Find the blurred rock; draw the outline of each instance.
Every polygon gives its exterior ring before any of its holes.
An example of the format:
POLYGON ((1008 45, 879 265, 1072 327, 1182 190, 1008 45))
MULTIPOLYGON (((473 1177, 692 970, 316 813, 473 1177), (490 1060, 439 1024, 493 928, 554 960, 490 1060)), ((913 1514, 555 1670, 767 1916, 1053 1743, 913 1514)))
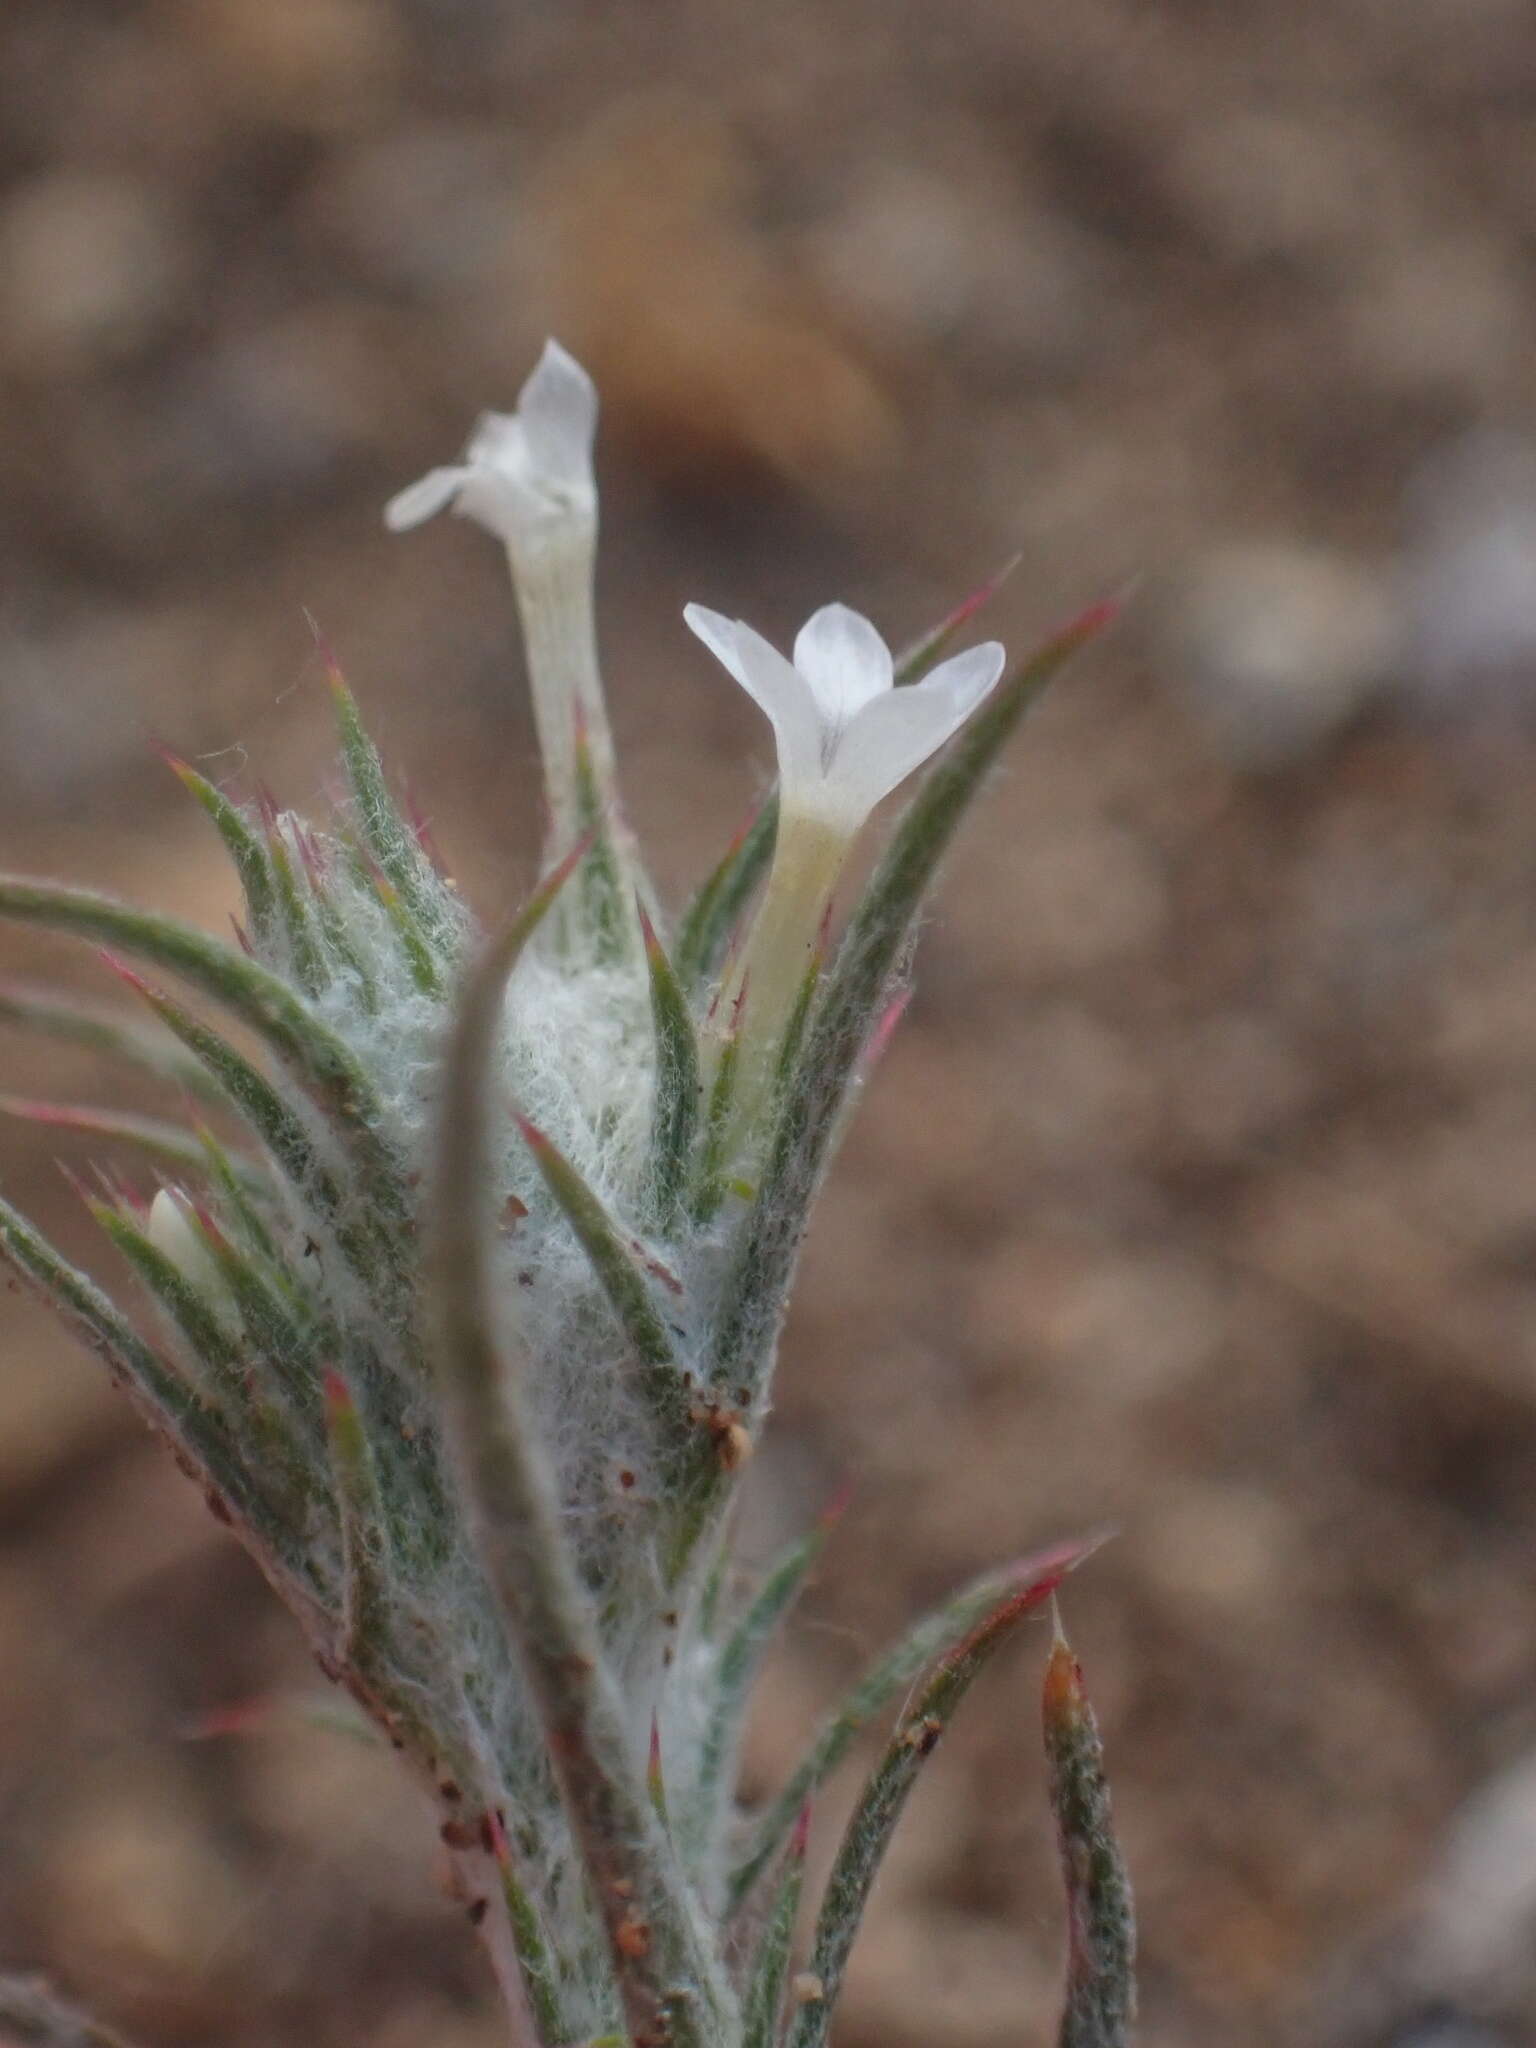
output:
POLYGON ((1374 386, 1394 393, 1448 396, 1463 404, 1485 405, 1498 394, 1508 373, 1519 374, 1529 348, 1531 305, 1520 271, 1496 238, 1470 230, 1434 237, 1415 237, 1398 248, 1378 252, 1353 281, 1345 338, 1357 365, 1374 386))
POLYGON ((645 96, 626 102, 559 152, 531 196, 551 321, 596 376, 607 418, 654 474, 686 485, 769 476, 821 495, 888 467, 900 442, 898 419, 872 368, 828 319, 814 292, 752 218, 753 173, 741 139, 728 123, 669 97, 645 96))
POLYGON ((324 161, 302 207, 302 225, 365 282, 429 299, 464 291, 482 279, 505 236, 517 197, 507 138, 502 130, 467 122, 401 128, 324 161))
POLYGON ((43 175, 15 189, 0 212, 0 366, 32 375, 56 375, 72 361, 77 369, 115 363, 137 354, 164 336, 186 312, 197 267, 188 231, 171 196, 149 184, 88 171, 62 170, 43 175))
POLYGON ((228 1971, 238 1963, 241 1931, 250 1918, 239 1873, 201 1825, 188 1791, 169 1770, 143 1769, 131 1788, 81 1785, 79 1802, 58 1816, 50 1838, 42 1886, 56 1931, 58 1954, 67 1961, 73 1983, 131 1985, 136 2005, 152 2008, 164 1999, 178 2004, 199 1993, 205 2021, 210 2024, 228 1993, 228 1971))
POLYGON ((297 497, 320 496, 340 483, 350 460, 388 445, 388 421, 397 392, 391 366, 375 342, 365 311, 350 301, 318 301, 268 325, 246 329, 209 354, 167 395, 156 456, 175 472, 189 508, 204 503, 260 508, 297 497))
POLYGON ((223 0, 176 0, 180 29, 225 105, 248 121, 325 136, 352 132, 376 121, 393 105, 407 74, 408 47, 401 21, 387 0, 223 0))
POLYGON ((1124 341, 1125 323, 1109 253, 1059 215, 1023 205, 1005 189, 998 174, 947 175, 915 163, 889 159, 865 164, 833 213, 807 237, 811 257, 830 302, 844 311, 875 347, 923 356, 941 350, 971 369, 1006 377, 1067 372, 1078 374, 1124 341))
POLYGON ((1279 770, 1307 759, 1347 728, 1383 690, 1392 675, 1398 636, 1390 590, 1383 576, 1366 566, 1298 542, 1276 541, 1217 545, 1195 560, 1165 594, 1158 612, 1163 666, 1190 701, 1208 739, 1232 766, 1251 771, 1279 770))
POLYGON ((1500 730, 1536 722, 1536 437, 1485 428, 1448 446, 1419 466, 1408 495, 1408 528, 1401 569, 1407 626, 1406 679, 1418 703, 1438 716, 1473 729, 1500 730))
POLYGON ((1172 180, 1192 218, 1218 253, 1241 262, 1319 264, 1336 271, 1362 248, 1378 245, 1389 232, 1409 233, 1412 203, 1419 198, 1415 152, 1367 109, 1340 106, 1300 111, 1251 105, 1213 108, 1179 138, 1171 169, 1172 180))

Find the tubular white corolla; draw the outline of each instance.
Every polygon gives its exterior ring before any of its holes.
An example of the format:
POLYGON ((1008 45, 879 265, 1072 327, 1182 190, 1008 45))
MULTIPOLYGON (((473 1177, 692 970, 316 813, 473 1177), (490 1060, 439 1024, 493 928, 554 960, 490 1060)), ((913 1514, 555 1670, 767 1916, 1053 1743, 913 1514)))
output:
POLYGON ((870 621, 843 604, 831 604, 815 612, 798 633, 791 662, 751 627, 694 604, 685 609, 685 621, 773 722, 779 760, 779 824, 773 864, 758 913, 726 981, 717 1014, 727 1015, 745 986, 741 1124, 755 1108, 813 956, 824 915, 846 856, 873 807, 952 736, 998 681, 1006 657, 1000 643, 987 642, 939 664, 918 683, 896 689, 891 651, 870 621))
POLYGON ((598 412, 597 391, 584 369, 556 342, 550 339, 519 396, 515 414, 483 414, 460 464, 435 468, 389 501, 384 520, 394 532, 410 529, 449 507, 495 534, 507 549, 524 632, 536 723, 544 764, 553 842, 563 849, 581 830, 577 775, 577 735, 584 732, 595 786, 606 802, 613 787, 613 754, 598 666, 594 612, 594 576, 598 507, 592 456, 598 412))

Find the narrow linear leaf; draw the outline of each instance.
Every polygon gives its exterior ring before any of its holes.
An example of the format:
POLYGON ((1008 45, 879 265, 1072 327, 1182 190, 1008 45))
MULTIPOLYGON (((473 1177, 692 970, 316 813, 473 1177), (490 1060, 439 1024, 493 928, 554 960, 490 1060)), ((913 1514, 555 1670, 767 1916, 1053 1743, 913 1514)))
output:
POLYGON ((1023 558, 1019 551, 981 585, 958 604, 935 626, 912 643, 897 656, 894 666, 894 682, 899 686, 917 681, 934 664, 960 631, 988 604, 1016 570, 1023 558))
POLYGON ((649 977, 655 1048, 655 1096, 651 1149, 653 1200, 660 1225, 665 1231, 675 1225, 692 1158, 701 1091, 699 1056, 693 1022, 682 988, 643 904, 637 906, 649 977))
POLYGON ((45 1297, 65 1321, 104 1361, 159 1436, 168 1442, 182 1468, 202 1485, 212 1504, 245 1535, 253 1553, 301 1617, 315 1643, 328 1643, 330 1628, 320 1601, 325 1592, 313 1555, 252 1484, 246 1462, 223 1419, 203 1403, 196 1392, 151 1349, 92 1280, 60 1255, 21 1214, 0 1198, 0 1254, 45 1297))
POLYGON ((690 1209, 696 1223, 707 1223, 718 1211, 727 1193, 726 1162, 740 1072, 740 1026, 747 985, 745 981, 735 1000, 725 1036, 718 1047, 690 1209))
POLYGON ((1068 1955, 1065 2001, 1058 2048, 1127 2048, 1135 2015, 1135 1921, 1131 1883, 1114 1831, 1100 1738, 1079 1667, 1058 1623, 1043 1687, 1043 1721, 1051 1803, 1056 1820, 1067 1903, 1068 1955))
POLYGON ((706 1835, 728 1786, 752 1686, 763 1657, 780 1624, 797 1599, 843 1512, 847 1494, 840 1493, 809 1531, 787 1546, 771 1567, 722 1648, 716 1672, 713 1704, 699 1744, 699 1759, 691 1811, 698 1836, 706 1835))
POLYGON ((241 885, 250 931, 260 945, 270 946, 278 930, 278 908, 275 884, 266 847, 244 812, 185 760, 167 751, 162 758, 211 819, 231 858, 241 885))
POLYGON ((323 1375, 325 1431, 342 1535, 345 1580, 344 1639, 346 1659, 360 1669, 368 1669, 380 1646, 388 1611, 387 1526, 367 1434, 345 1378, 333 1370, 323 1375))
POLYGON ((457 931, 445 904, 443 887, 417 837, 401 813, 390 790, 380 754, 364 728, 357 705, 333 657, 323 649, 346 769, 353 796, 358 831, 372 858, 392 886, 412 924, 441 961, 450 961, 457 953, 457 931))
POLYGON ((573 745, 577 827, 590 842, 572 895, 578 898, 594 958, 600 961, 620 961, 633 953, 637 928, 630 912, 614 817, 614 791, 600 786, 583 705, 578 701, 573 745))
POLYGON ((379 1006, 378 985, 373 971, 355 940, 338 899, 331 868, 311 830, 296 820, 292 824, 294 841, 304 869, 308 887, 308 901, 317 928, 328 979, 351 977, 358 1002, 367 1015, 376 1015, 379 1006))
POLYGON ((196 1060, 186 1056, 175 1043, 105 1009, 73 1002, 52 992, 16 983, 0 983, 0 1023, 89 1049, 123 1061, 158 1079, 172 1082, 204 1100, 222 1100, 221 1092, 196 1060))
POLYGON ((530 1420, 519 1371, 505 1366, 496 1321, 488 1098, 507 980, 531 934, 587 850, 585 842, 553 872, 518 919, 493 941, 463 991, 446 1063, 426 1264, 429 1310, 458 1475, 482 1561, 518 1647, 563 1797, 607 1935, 614 1983, 634 2042, 670 2036, 679 2048, 713 2048, 735 2034, 734 1998, 676 1866, 630 1749, 627 1708, 600 1645, 595 1612, 564 1533, 550 1465, 530 1420))
POLYGON ((180 921, 141 911, 94 892, 0 875, 0 916, 97 941, 172 971, 240 1017, 272 1050, 323 1110, 358 1169, 370 1204, 393 1224, 403 1227, 409 1222, 409 1206, 395 1153, 383 1134, 384 1118, 373 1085, 348 1046, 306 1008, 281 979, 237 952, 180 921))
POLYGON ((778 800, 776 790, 767 796, 693 898, 680 925, 675 950, 675 968, 682 987, 695 991, 714 977, 733 932, 772 859, 777 834, 778 800))
POLYGON ((772 2048, 778 2037, 795 1923, 803 1887, 810 1816, 808 1805, 802 1812, 793 1831, 755 1955, 749 1971, 743 2005, 742 2048, 772 2048))
MULTIPOLYGON (((0 1095, 0 1114, 41 1125, 70 1130, 134 1146, 166 1164, 207 1173, 209 1160, 197 1134, 163 1120, 95 1106, 65 1104, 0 1095)), ((231 1171, 249 1194, 262 1186, 260 1176, 243 1164, 230 1163, 231 1171)))
POLYGON ((753 1827, 750 1851, 731 1876, 729 1897, 732 1911, 739 1905, 783 1844, 801 1808, 841 1760, 861 1728, 905 1691, 935 1658, 951 1654, 991 1612, 1026 1590, 1043 1598, 1105 1539, 1100 1534, 1049 1548, 1012 1565, 986 1573, 918 1623, 867 1670, 828 1717, 791 1779, 753 1827))
POLYGON ((800 2002, 786 2035, 787 2048, 823 2048, 850 1952, 878 1871, 912 1788, 970 1686, 1022 1620, 1050 1597, 1065 1567, 1057 1565, 1018 1585, 960 1644, 949 1651, 902 1719, 883 1758, 869 1779, 842 1839, 817 1919, 808 1975, 814 1994, 800 2002))
POLYGON ((1096 606, 1059 632, 1001 683, 926 775, 902 816, 849 926, 808 1026, 797 1071, 785 1091, 754 1203, 742 1227, 717 1318, 712 1378, 758 1390, 767 1363, 811 1199, 828 1156, 841 1103, 943 854, 990 768, 1025 712, 1076 652, 1102 631, 1114 614, 1113 605, 1096 606))
POLYGON ((444 994, 444 984, 438 961, 420 924, 396 886, 381 869, 373 874, 375 892, 393 929, 412 980, 420 992, 435 998, 444 994))
POLYGON ((233 1219, 241 1245, 270 1268, 278 1264, 277 1244, 270 1230, 267 1206, 275 1192, 266 1174, 254 1174, 245 1161, 234 1160, 227 1148, 206 1125, 199 1124, 194 1131, 202 1156, 202 1169, 217 1193, 227 1215, 233 1219))
POLYGON ((320 1378, 316 1366, 316 1331, 302 1323, 291 1302, 261 1268, 232 1244, 212 1217, 199 1210, 198 1219, 204 1239, 240 1316, 250 1345, 267 1370, 300 1437, 318 1450, 320 1429, 320 1378))
POLYGON ((307 1125, 259 1070, 221 1036, 109 954, 108 962, 198 1059, 286 1177, 331 1222, 344 1255, 363 1279, 377 1284, 389 1271, 388 1256, 375 1235, 351 1220, 343 1188, 332 1169, 319 1156, 307 1125))
POLYGON ((316 996, 325 991, 329 978, 308 893, 300 886, 288 834, 273 798, 263 793, 262 813, 277 910, 277 920, 292 977, 308 996, 316 996))
POLYGON ((675 1441, 688 1429, 689 1390, 663 1321, 655 1305, 642 1270, 604 1206, 562 1152, 537 1126, 518 1113, 515 1120, 549 1191, 570 1224, 633 1349, 639 1369, 639 1383, 652 1412, 675 1441))
POLYGON ((560 1999, 557 1974, 536 1908, 518 1873, 504 1825, 493 1808, 488 1815, 493 1855, 497 1867, 517 1961, 540 2043, 550 2048, 573 2039, 573 2031, 565 2016, 560 1999))

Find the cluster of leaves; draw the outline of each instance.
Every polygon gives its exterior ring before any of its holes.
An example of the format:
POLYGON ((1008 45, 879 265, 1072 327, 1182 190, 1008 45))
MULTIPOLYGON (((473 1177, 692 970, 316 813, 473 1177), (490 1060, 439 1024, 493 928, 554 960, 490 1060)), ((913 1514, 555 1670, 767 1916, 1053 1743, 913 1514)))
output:
MULTIPOLYGON (((897 996, 915 923, 953 832, 1025 708, 1106 614, 1079 618, 1007 678, 917 788, 837 947, 811 966, 747 1178, 724 1149, 734 1067, 729 1027, 706 1088, 699 1038, 722 958, 772 854, 772 804, 728 852, 667 943, 642 915, 653 1034, 654 1111, 642 1218, 613 1215, 547 1134, 519 1118, 529 1157, 623 1337, 663 1480, 648 1508, 671 1649, 658 1683, 693 1686, 688 1754, 663 1758, 654 1717, 649 1764, 627 1675, 615 1666, 609 1587, 573 1543, 502 1280, 497 1088, 508 982, 553 905, 601 933, 616 916, 610 843, 600 817, 501 933, 482 946, 424 831, 400 810, 341 678, 332 678, 350 797, 339 826, 323 838, 264 801, 248 813, 184 763, 173 764, 224 840, 245 894, 236 945, 83 890, 0 877, 0 916, 96 943, 153 1016, 153 1031, 25 989, 0 994, 0 1020, 94 1045, 179 1082, 195 1112, 185 1128, 113 1112, 10 1102, 8 1108, 138 1145, 177 1179, 151 1206, 111 1171, 81 1193, 159 1312, 154 1340, 15 1210, 0 1201, 0 1252, 96 1349, 301 1619, 323 1669, 352 1692, 426 1780, 498 1970, 514 2035, 549 2047, 619 2029, 638 2048, 821 2048, 876 1868, 919 1769, 980 1668, 1090 1546, 1069 1543, 977 1580, 880 1658, 829 1716, 788 1784, 754 1817, 738 1815, 733 1780, 745 1706, 764 1651, 827 1540, 828 1517, 738 1599, 728 1557, 728 1505, 764 1413, 778 1329, 806 1216, 852 1094, 897 996), (848 1825, 813 1926, 806 1969, 790 1974, 812 1798, 859 1733, 899 1700, 908 1701, 848 1825), (723 1248, 723 1273, 684 1353, 656 1299, 662 1265, 636 1233, 673 1246, 704 1230, 723 1248), (425 1163, 414 1158, 384 1069, 404 1054, 427 1063, 435 1123, 425 1163), (169 974, 237 1021, 250 1053, 147 977, 169 974)), ((1047 1688, 1047 1733, 1075 1929, 1064 2044, 1109 2048, 1127 2038, 1131 1957, 1128 1894, 1110 1832, 1091 1714, 1056 1657, 1047 1688)), ((942 629, 908 660, 915 674, 942 646, 942 629)))

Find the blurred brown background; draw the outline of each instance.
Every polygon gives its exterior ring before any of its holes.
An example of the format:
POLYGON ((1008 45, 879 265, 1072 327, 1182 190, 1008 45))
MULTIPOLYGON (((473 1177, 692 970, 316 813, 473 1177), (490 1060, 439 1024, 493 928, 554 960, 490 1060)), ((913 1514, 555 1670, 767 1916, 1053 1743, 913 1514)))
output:
MULTIPOLYGON (((1143 578, 1130 621, 1038 715, 953 863, 925 943, 919 994, 827 1194, 786 1346, 776 1452, 762 1462, 767 1519, 806 1514, 843 1470, 859 1498, 777 1672, 751 1760, 763 1783, 864 1649, 983 1561, 1107 1518, 1124 1533, 1073 1585, 1069 1617, 1100 1705, 1143 1910, 1147 2048, 1239 2042, 1471 2048, 1536 2039, 1536 1102, 1536 25, 1527 0, 1125 0, 603 5, 510 0, 10 0, 0 15, 0 857, 222 921, 230 894, 209 834, 145 744, 159 734, 241 788, 247 762, 300 806, 327 786, 326 715, 303 609, 315 612, 478 901, 495 912, 527 881, 538 842, 510 600, 491 544, 452 523, 390 541, 378 507, 516 390, 548 330, 588 361, 605 393, 603 638, 631 808, 675 897, 739 819, 769 756, 761 723, 679 626, 689 596, 787 634, 817 602, 845 596, 902 640, 1022 548, 992 626, 1015 646, 1133 572, 1143 578)), ((238 1701, 313 1691, 294 1634, 236 1551, 38 1309, 7 1296, 0 1356, 0 1960, 43 1967, 150 2043, 485 2048, 496 2040, 469 1931, 434 1887, 429 1827, 372 1754, 291 1714, 258 1735, 188 1740, 200 1718, 238 1701)), ((1034 1726, 1038 1642, 985 1684, 912 1809, 845 2002, 848 2048, 1012 2048, 1049 2039, 1061 1934, 1034 1726)), ((51 1160, 84 1151, 19 1126, 4 1132, 5 1188, 104 1269, 51 1160)), ((5 1087, 111 1100, 113 1076, 7 1038, 5 1087)), ((92 961, 6 937, 6 966, 99 990, 92 961)))

